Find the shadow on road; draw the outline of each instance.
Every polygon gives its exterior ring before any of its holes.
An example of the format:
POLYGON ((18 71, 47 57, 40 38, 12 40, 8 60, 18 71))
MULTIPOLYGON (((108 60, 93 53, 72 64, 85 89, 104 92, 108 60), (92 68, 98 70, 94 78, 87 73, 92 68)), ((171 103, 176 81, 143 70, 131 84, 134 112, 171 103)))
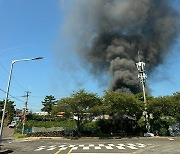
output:
POLYGON ((0 150, 0 154, 8 154, 13 152, 13 150, 2 150, 1 152, 0 150))

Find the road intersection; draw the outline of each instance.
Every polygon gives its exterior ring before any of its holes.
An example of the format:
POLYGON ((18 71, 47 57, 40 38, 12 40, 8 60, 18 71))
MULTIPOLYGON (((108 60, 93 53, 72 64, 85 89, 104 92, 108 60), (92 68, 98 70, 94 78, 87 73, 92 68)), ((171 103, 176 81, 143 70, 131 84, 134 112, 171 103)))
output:
POLYGON ((3 144, 7 147, 12 149, 12 153, 17 154, 72 154, 95 154, 97 153, 102 154, 100 153, 107 154, 141 154, 139 153, 146 154, 162 154, 166 153, 173 154, 179 154, 180 152, 180 138, 170 138, 166 137, 162 138, 157 138, 153 137, 155 138, 134 138, 112 139, 81 139, 77 140, 59 139, 40 139, 36 140, 26 139, 22 139, 4 140, 3 144))

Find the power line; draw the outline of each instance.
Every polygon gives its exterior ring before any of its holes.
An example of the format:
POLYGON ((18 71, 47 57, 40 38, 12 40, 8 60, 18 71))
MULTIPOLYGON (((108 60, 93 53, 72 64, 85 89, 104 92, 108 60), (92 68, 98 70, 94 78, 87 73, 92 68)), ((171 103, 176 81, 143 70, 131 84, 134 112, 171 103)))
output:
MULTIPOLYGON (((8 95, 15 99, 19 101, 23 102, 25 102, 15 97, 10 94, 8 95)), ((5 91, 0 88, 0 92, 1 91, 5 93, 7 92, 5 91)))
MULTIPOLYGON (((24 90, 26 90, 15 78, 13 79, 16 84, 21 88, 24 90)), ((7 74, 9 74, 8 70, 1 64, 3 63, 0 63, 0 65, 7 74)))

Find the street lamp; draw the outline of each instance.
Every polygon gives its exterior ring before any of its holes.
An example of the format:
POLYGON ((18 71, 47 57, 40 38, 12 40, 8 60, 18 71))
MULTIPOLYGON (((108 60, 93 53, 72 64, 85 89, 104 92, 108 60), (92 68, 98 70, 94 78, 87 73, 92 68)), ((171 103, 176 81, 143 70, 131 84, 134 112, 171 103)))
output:
POLYGON ((12 60, 10 71, 8 82, 6 96, 3 110, 1 123, 0 132, 0 142, 1 144, 2 137, 3 127, 5 114, 7 101, 8 101, 8 97, 9 93, 10 85, 12 74, 13 67, 14 63, 18 62, 27 61, 36 60, 40 60, 44 58, 42 57, 35 57, 37 58, 26 59, 16 60, 12 60))

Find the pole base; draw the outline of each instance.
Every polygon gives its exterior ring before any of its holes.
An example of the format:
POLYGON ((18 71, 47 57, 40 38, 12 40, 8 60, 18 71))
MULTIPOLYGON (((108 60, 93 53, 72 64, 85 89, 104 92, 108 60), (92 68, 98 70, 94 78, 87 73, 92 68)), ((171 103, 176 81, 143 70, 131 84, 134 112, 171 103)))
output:
POLYGON ((0 149, 0 154, 8 154, 13 152, 13 150, 7 149, 0 149))
POLYGON ((3 147, 3 145, 0 145, 0 154, 5 154, 12 153, 14 151, 11 149, 6 148, 8 147, 3 147))
POLYGON ((0 149, 0 154, 4 154, 9 153, 9 150, 7 149, 0 149))

